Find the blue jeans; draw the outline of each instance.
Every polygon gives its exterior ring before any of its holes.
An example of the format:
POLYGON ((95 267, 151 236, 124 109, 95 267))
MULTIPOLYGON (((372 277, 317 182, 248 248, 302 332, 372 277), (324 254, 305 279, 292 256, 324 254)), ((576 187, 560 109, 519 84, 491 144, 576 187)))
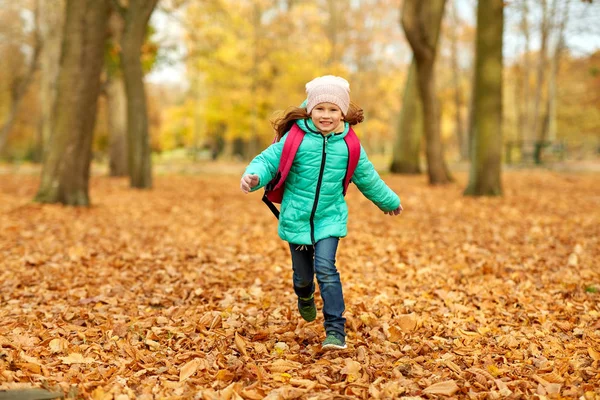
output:
POLYGON ((340 277, 335 265, 336 255, 339 238, 331 237, 319 241, 314 245, 305 246, 301 250, 299 245, 290 243, 293 271, 293 283, 295 293, 300 297, 306 298, 311 296, 315 291, 314 280, 315 273, 323 303, 324 326, 327 333, 333 332, 345 338, 345 325, 346 319, 341 315, 345 312, 345 307, 340 277))

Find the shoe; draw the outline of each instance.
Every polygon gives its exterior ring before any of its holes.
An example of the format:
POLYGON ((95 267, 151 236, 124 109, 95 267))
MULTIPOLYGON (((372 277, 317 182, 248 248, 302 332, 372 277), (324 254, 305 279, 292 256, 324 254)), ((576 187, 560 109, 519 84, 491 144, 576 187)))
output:
POLYGON ((304 298, 298 297, 298 309, 300 314, 305 321, 310 322, 316 320, 317 312, 313 294, 308 298, 304 298))
POLYGON ((344 337, 338 334, 332 333, 328 333, 325 340, 322 344, 322 350, 337 350, 346 349, 347 347, 344 337))

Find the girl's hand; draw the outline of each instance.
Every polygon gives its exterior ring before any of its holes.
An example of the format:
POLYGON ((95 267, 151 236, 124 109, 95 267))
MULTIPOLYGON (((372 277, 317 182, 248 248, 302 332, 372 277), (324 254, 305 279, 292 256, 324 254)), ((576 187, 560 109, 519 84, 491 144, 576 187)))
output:
POLYGON ((393 216, 400 215, 402 213, 403 209, 403 208, 400 204, 399 207, 397 209, 390 211, 385 211, 384 213, 388 215, 393 216))
POLYGON ((259 179, 258 175, 246 175, 241 178, 241 180, 240 187, 242 191, 243 192, 247 194, 249 193, 252 188, 256 187, 259 183, 259 179))

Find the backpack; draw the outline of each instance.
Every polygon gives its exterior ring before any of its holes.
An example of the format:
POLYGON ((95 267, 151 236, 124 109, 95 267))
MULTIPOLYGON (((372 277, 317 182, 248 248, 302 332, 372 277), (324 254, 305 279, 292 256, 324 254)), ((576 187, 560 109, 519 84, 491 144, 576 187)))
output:
MULTIPOLYGON (((279 217, 279 211, 273 203, 281 203, 283 196, 285 185, 285 181, 288 175, 299 147, 306 133, 295 123, 289 132, 283 147, 277 172, 275 176, 265 187, 265 191, 262 200, 269 208, 278 219, 279 217)), ((360 141, 351 127, 344 140, 348 148, 349 154, 348 164, 345 177, 343 183, 343 195, 345 196, 350 182, 358 163, 360 156, 360 141)))

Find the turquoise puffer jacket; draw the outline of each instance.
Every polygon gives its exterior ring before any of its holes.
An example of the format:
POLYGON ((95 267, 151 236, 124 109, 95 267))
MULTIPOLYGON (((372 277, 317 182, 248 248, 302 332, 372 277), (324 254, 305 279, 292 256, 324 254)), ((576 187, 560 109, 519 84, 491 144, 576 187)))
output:
MULTIPOLYGON (((280 212, 278 232, 281 239, 294 244, 309 245, 329 237, 345 237, 347 233, 348 208, 343 195, 343 182, 346 172, 348 160, 348 149, 343 139, 350 129, 346 122, 344 132, 325 136, 318 131, 310 119, 297 121, 300 127, 306 134, 299 148, 286 181, 280 212)), ((361 146, 360 158, 352 180, 362 193, 383 211, 392 211, 399 207, 400 199, 385 183, 378 174, 361 146)), ((283 146, 288 135, 284 135, 280 141, 271 145, 251 161, 243 174, 257 174, 260 182, 252 191, 262 188, 276 175, 283 146)))

